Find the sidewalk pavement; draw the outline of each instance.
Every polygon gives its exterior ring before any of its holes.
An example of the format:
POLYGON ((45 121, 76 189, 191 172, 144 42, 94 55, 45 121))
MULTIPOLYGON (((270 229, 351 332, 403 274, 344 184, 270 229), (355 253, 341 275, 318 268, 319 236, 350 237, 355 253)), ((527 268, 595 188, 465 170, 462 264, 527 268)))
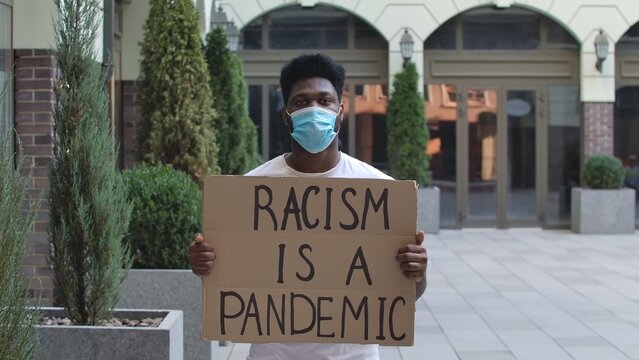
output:
MULTIPOLYGON (((380 360, 453 360, 561 360, 565 359, 588 360, 606 360, 639 359, 639 232, 632 235, 578 235, 568 231, 531 229, 468 229, 442 232, 438 235, 428 235, 424 243, 429 252, 428 285, 426 293, 417 303, 415 334, 415 345, 411 347, 380 347, 380 360)), ((229 344, 220 348, 217 359, 246 359, 249 344, 229 344)))

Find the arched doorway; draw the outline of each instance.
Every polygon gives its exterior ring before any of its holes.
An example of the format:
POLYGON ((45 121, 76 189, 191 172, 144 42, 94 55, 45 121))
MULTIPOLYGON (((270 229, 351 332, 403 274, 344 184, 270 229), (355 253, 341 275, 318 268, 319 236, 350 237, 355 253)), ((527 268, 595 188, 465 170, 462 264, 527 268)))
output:
MULTIPOLYGON (((617 86, 614 117, 614 155, 622 160, 626 169, 624 185, 633 188, 639 193, 639 140, 639 94, 639 22, 628 30, 616 44, 617 68, 617 86)), ((636 209, 636 226, 639 227, 639 197, 638 195, 636 209)))
POLYGON ((366 22, 349 13, 333 7, 319 5, 312 8, 297 6, 284 7, 262 15, 250 22, 242 29, 241 48, 237 53, 244 62, 245 77, 249 86, 249 108, 251 117, 258 127, 262 156, 266 160, 290 150, 289 136, 279 116, 283 103, 279 89, 279 71, 286 61, 303 53, 322 52, 334 58, 346 68, 346 83, 342 99, 345 109, 345 118, 347 122, 340 133, 340 146, 342 151, 383 169, 387 167, 386 150, 386 111, 388 91, 388 44, 384 37, 366 22))
POLYGON ((432 157, 431 164, 434 181, 441 191, 441 223, 443 227, 486 226, 508 227, 521 226, 566 227, 570 221, 570 187, 579 184, 580 109, 579 90, 579 44, 561 25, 535 12, 521 8, 496 9, 484 7, 469 11, 452 18, 435 31, 424 43, 425 105, 431 139, 428 150, 432 157))

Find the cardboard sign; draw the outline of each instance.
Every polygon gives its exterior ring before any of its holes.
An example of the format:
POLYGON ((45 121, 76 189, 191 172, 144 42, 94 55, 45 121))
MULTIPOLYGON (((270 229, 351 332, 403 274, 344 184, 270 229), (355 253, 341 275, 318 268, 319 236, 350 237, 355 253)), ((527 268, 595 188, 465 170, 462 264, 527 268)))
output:
POLYGON ((203 222, 205 241, 213 246, 217 255, 211 275, 203 278, 202 338, 210 340, 231 340, 237 342, 299 342, 374 343, 397 346, 413 344, 415 300, 415 282, 403 276, 395 257, 399 247, 415 242, 416 222, 416 187, 414 181, 281 177, 210 176, 204 181, 203 222))

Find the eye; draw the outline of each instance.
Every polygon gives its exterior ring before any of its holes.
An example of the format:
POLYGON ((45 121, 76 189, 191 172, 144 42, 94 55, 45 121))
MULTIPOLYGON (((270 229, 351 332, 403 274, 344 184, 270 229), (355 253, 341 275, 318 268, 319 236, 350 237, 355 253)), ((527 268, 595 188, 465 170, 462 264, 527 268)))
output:
POLYGON ((320 99, 319 102, 321 105, 328 105, 332 102, 331 99, 325 98, 322 99, 320 99))
POLYGON ((299 99, 301 100, 297 100, 293 103, 298 106, 302 106, 307 104, 307 101, 303 99, 299 99))

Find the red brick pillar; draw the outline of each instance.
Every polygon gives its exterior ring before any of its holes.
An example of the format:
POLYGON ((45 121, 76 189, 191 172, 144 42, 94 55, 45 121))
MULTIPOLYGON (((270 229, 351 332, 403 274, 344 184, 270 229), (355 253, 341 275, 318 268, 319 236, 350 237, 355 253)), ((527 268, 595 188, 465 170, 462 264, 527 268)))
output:
POLYGON ((614 123, 614 103, 597 103, 587 102, 583 104, 583 118, 584 120, 582 130, 583 152, 582 161, 586 160, 593 155, 598 154, 604 154, 613 155, 614 123))
POLYGON ((41 305, 51 305, 53 301, 53 277, 47 262, 49 247, 47 232, 48 222, 48 204, 44 192, 48 187, 48 168, 53 155, 53 78, 56 67, 55 57, 50 50, 15 50, 15 126, 18 137, 22 144, 25 156, 25 162, 22 171, 26 175, 33 164, 31 195, 33 199, 41 198, 41 205, 35 223, 27 239, 27 253, 22 271, 32 296, 41 296, 41 305))
POLYGON ((122 93, 123 99, 122 104, 123 108, 122 115, 122 142, 120 145, 120 149, 123 159, 123 167, 127 169, 133 167, 139 163, 136 159, 136 154, 135 150, 136 142, 136 129, 137 123, 140 118, 140 108, 137 101, 138 99, 138 90, 136 82, 128 80, 130 81, 122 81, 122 93))

